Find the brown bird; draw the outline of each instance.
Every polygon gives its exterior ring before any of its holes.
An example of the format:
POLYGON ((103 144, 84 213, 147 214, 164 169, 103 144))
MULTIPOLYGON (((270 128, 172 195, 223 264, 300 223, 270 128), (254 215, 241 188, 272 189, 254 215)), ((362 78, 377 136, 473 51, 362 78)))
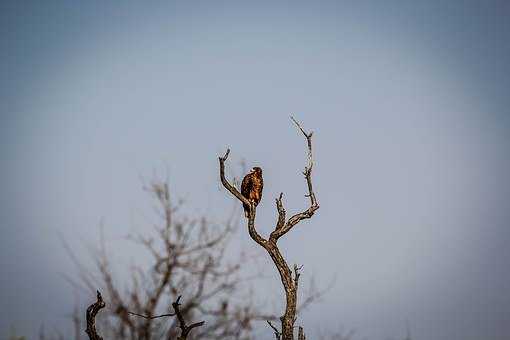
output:
MULTIPOLYGON (((243 179, 241 186, 241 194, 246 198, 257 206, 261 199, 263 186, 262 171, 261 167, 254 167, 251 172, 246 175, 243 179)), ((249 206, 243 203, 243 207, 245 212, 245 216, 248 217, 249 213, 249 206)))

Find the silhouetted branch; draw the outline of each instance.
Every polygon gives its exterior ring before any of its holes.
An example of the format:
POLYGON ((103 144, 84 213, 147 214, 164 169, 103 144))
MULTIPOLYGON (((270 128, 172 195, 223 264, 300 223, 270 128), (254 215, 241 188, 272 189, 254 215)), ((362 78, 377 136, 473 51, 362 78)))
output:
POLYGON ((276 340, 280 340, 281 338, 281 334, 277 328, 268 320, 267 321, 267 322, 272 329, 273 329, 276 340))
POLYGON ((237 198, 243 203, 250 206, 252 205, 250 201, 246 198, 232 185, 226 180, 224 170, 224 164, 228 157, 230 152, 230 149, 228 149, 223 157, 219 157, 220 165, 220 178, 222 183, 227 190, 228 190, 237 198))
POLYGON ((169 317, 174 316, 176 315, 171 313, 167 314, 163 314, 154 316, 148 316, 132 312, 128 312, 128 314, 134 315, 140 317, 151 320, 163 317, 169 317))
POLYGON ((180 302, 181 296, 179 296, 176 301, 172 303, 172 306, 179 322, 179 328, 181 329, 181 333, 178 339, 179 340, 183 340, 187 339, 187 337, 190 331, 194 328, 199 327, 205 324, 205 321, 202 321, 194 323, 190 325, 187 325, 181 312, 180 307, 180 302))
POLYGON ((99 291, 97 291, 97 301, 88 307, 86 313, 86 319, 87 325, 86 332, 88 335, 90 340, 103 340, 103 338, 97 333, 95 325, 95 318, 100 309, 105 308, 105 304, 99 291))

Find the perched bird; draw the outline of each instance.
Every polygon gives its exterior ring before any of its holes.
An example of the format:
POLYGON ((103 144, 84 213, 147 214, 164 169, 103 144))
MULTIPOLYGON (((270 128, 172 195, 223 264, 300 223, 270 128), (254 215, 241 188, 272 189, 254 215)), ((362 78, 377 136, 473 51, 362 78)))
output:
MULTIPOLYGON (((261 167, 254 167, 251 172, 246 175, 243 179, 241 186, 241 194, 246 198, 257 206, 261 199, 263 186, 262 171, 261 167)), ((248 217, 249 213, 249 206, 243 203, 243 207, 245 212, 245 216, 248 217)))

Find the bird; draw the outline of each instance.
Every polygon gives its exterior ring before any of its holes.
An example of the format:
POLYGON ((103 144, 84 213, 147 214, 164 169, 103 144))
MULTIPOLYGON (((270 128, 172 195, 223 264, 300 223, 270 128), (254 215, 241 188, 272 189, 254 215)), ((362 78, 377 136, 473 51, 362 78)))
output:
MULTIPOLYGON (((245 198, 254 203, 255 206, 257 206, 261 200, 262 196, 263 185, 262 170, 260 167, 253 167, 251 171, 244 177, 241 186, 241 193, 245 198)), ((243 203, 244 213, 245 211, 245 217, 249 218, 249 211, 250 207, 246 204, 243 203)))

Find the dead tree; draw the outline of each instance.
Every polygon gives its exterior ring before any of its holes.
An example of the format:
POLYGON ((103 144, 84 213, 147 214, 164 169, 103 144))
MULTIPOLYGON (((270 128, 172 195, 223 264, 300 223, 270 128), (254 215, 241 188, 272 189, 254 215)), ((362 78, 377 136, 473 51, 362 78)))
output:
MULTIPOLYGON (((294 334, 293 330, 296 317, 297 295, 299 276, 299 269, 295 264, 293 272, 282 255, 277 244, 278 240, 292 229, 297 224, 302 220, 311 218, 319 207, 318 203, 313 190, 312 181, 313 156, 312 151, 312 133, 307 133, 295 119, 291 117, 293 121, 306 138, 308 149, 308 163, 303 173, 307 182, 308 190, 307 196, 310 201, 310 206, 302 212, 295 214, 286 221, 286 211, 283 205, 283 192, 276 199, 276 207, 278 214, 278 218, 274 230, 270 235, 268 239, 264 239, 257 231, 255 224, 256 209, 255 205, 241 194, 234 186, 229 183, 225 177, 225 163, 231 150, 229 148, 225 155, 219 158, 220 172, 220 178, 223 185, 226 189, 242 203, 246 204, 249 208, 248 217, 248 231, 251 238, 258 244, 265 249, 270 256, 280 275, 286 298, 286 305, 284 314, 280 317, 281 323, 281 336, 282 340, 294 340, 294 334)), ((276 338, 279 338, 279 332, 275 328, 276 338)))

